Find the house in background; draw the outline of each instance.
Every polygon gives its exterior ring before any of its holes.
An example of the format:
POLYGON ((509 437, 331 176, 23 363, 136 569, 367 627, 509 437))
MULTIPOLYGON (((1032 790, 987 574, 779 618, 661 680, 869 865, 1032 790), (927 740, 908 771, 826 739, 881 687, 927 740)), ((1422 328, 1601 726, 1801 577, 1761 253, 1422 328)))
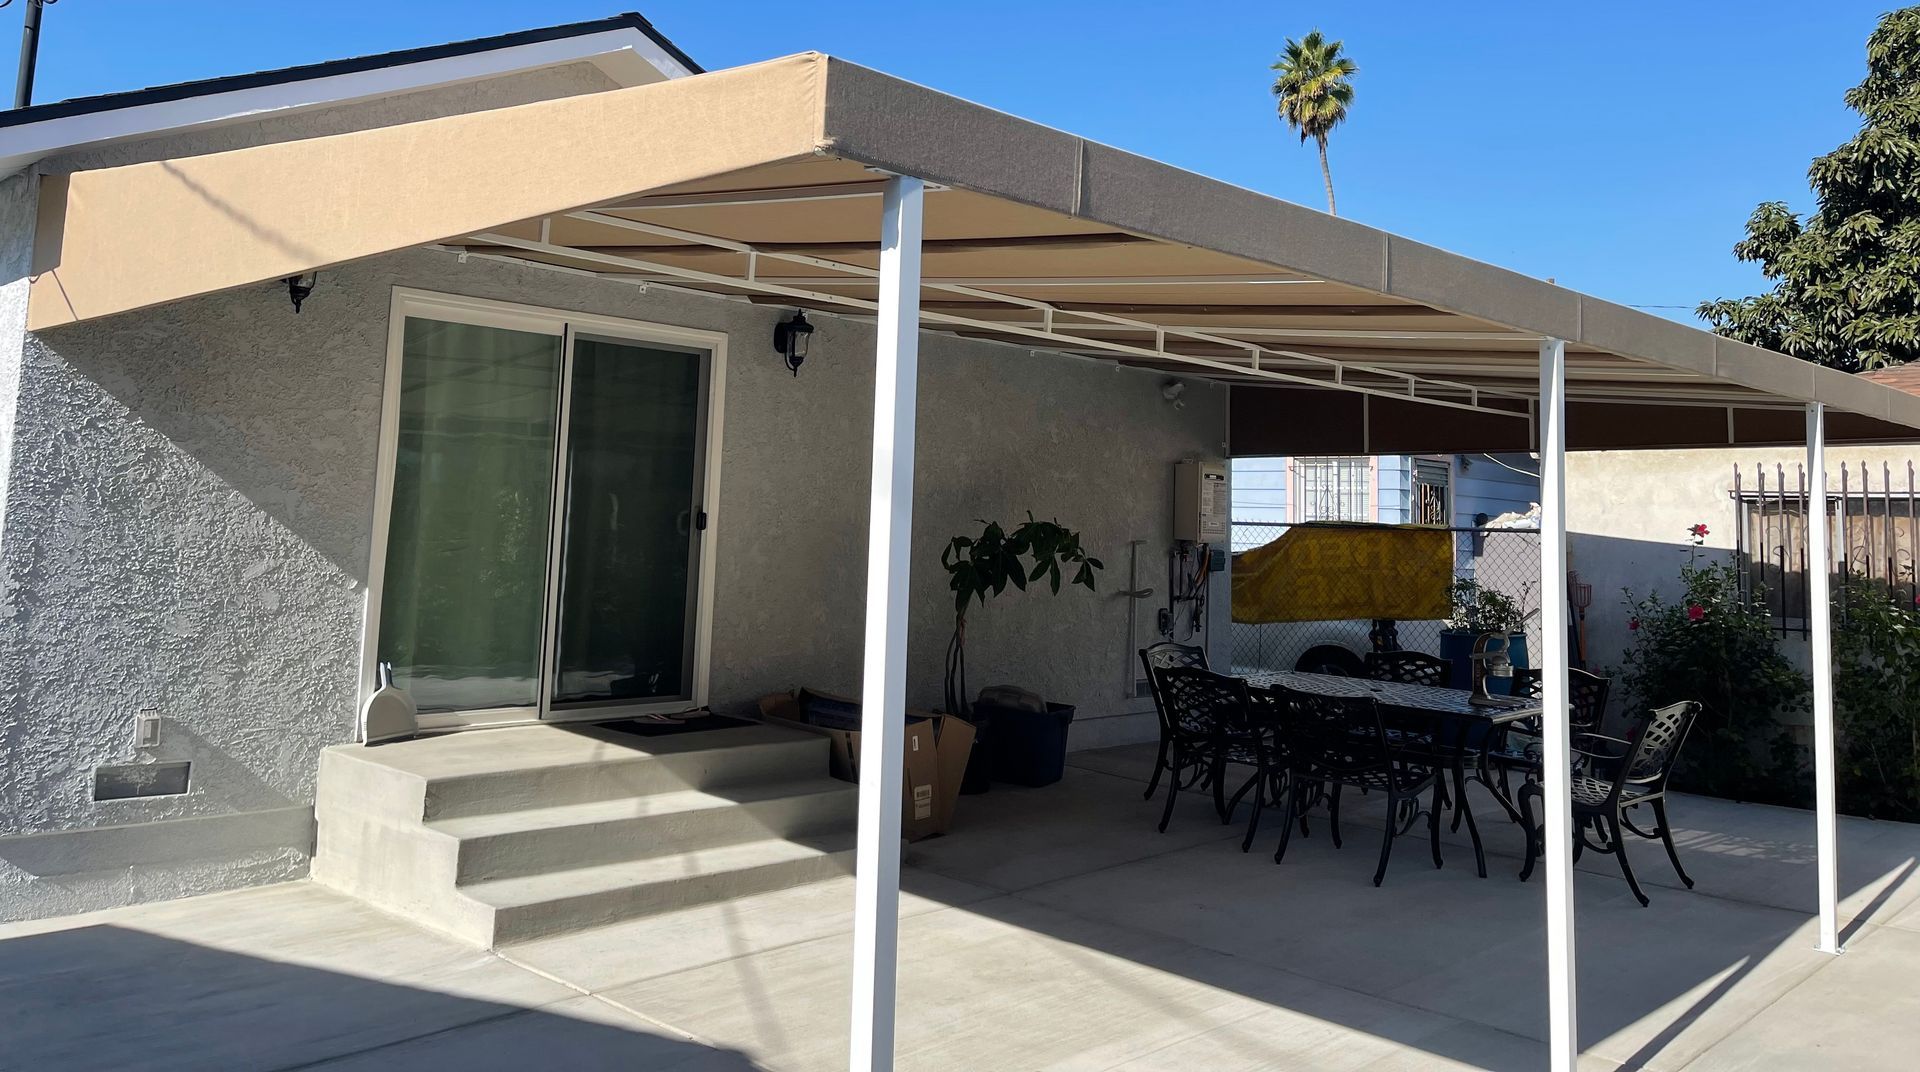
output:
MULTIPOLYGON (((1479 528, 1504 515, 1527 514, 1539 504, 1538 460, 1525 453, 1491 454, 1431 455, 1256 456, 1232 458, 1232 550, 1242 553, 1275 540, 1295 523, 1326 521, 1440 525, 1464 531, 1479 528)), ((1355 673, 1375 641, 1369 621, 1233 623, 1231 645, 1235 666, 1270 669, 1325 669, 1355 673)), ((1508 531, 1492 536, 1457 530, 1454 537, 1455 576, 1480 580, 1527 606, 1539 570, 1537 534, 1525 531, 1508 531)), ((1398 622, 1394 640, 1405 648, 1438 654, 1442 621, 1398 622)), ((1526 625, 1533 650, 1538 648, 1537 621, 1526 625)))
POLYGON ((1260 544, 1261 527, 1327 520, 1433 524, 1468 528, 1508 513, 1524 513, 1539 501, 1537 462, 1527 454, 1463 454, 1459 455, 1292 457, 1235 457, 1232 462, 1235 551, 1260 544))

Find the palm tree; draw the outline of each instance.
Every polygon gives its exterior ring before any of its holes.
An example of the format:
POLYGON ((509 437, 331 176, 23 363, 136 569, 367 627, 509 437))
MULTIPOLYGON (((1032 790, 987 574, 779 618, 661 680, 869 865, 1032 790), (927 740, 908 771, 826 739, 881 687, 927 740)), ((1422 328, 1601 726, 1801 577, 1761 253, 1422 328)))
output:
POLYGON ((1281 59, 1270 67, 1278 73, 1272 86, 1280 118, 1299 133, 1302 144, 1311 136, 1317 143, 1330 214, 1337 215, 1334 192, 1327 156, 1328 134, 1346 118, 1354 91, 1348 79, 1358 71, 1353 61, 1341 55, 1343 41, 1327 42, 1316 28, 1299 41, 1288 39, 1281 59))

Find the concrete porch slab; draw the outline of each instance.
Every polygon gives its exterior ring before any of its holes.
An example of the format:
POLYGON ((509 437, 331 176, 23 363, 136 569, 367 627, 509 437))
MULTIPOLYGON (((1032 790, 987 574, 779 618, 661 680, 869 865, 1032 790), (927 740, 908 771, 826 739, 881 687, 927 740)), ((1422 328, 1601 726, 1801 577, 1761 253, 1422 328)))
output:
MULTIPOLYGON (((1443 839, 1444 868, 1434 870, 1422 837, 1400 842, 1384 888, 1369 884, 1378 835, 1370 805, 1347 808, 1347 847, 1334 850, 1323 819, 1275 866, 1268 829, 1251 855, 1196 795, 1160 836, 1157 805, 1139 798, 1151 750, 1080 754, 1059 786, 966 798, 953 835, 916 844, 904 875, 898 1066, 905 1070, 1413 1070, 1481 1068, 1530 1072, 1544 1066, 1540 882, 1516 883, 1518 835, 1486 810, 1490 878, 1476 878, 1461 834, 1443 839)), ((487 953, 460 946, 312 885, 296 884, 0 928, 0 1032, 26 1067, 289 1068, 539 1068, 565 1053, 568 1067, 793 1072, 845 1067, 850 897, 843 881, 677 912, 487 953)), ((1920 1012, 1907 981, 1920 967, 1909 864, 1920 857, 1920 828, 1871 823, 1842 829, 1849 899, 1881 922, 1857 924, 1844 957, 1814 954, 1808 913, 1767 904, 1793 888, 1801 814, 1687 799, 1675 817, 1702 840, 1686 857, 1700 889, 1675 889, 1656 845, 1641 867, 1654 903, 1644 910, 1629 898, 1609 859, 1583 861, 1577 876, 1585 1070, 1908 1069, 1920 1042, 1920 1012)))

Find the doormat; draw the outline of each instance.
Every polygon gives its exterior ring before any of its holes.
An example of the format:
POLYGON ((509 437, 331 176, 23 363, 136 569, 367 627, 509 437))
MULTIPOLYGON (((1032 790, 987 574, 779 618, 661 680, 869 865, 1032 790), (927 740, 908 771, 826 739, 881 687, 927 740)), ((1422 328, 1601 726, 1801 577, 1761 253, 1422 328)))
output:
POLYGON ((594 724, 594 728, 642 737, 659 737, 685 733, 741 728, 757 724, 748 721, 714 714, 697 714, 654 718, 633 718, 594 724))

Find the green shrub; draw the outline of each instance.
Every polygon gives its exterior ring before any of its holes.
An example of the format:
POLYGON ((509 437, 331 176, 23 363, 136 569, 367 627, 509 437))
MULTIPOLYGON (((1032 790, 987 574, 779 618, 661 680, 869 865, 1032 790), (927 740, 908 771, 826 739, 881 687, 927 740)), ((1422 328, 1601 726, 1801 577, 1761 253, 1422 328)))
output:
POLYGON ((1619 678, 1626 702, 1641 709, 1692 699, 1704 705, 1673 776, 1675 787, 1727 798, 1798 805, 1810 799, 1803 786, 1797 749, 1782 717, 1808 708, 1810 689, 1807 677, 1787 661, 1761 592, 1742 594, 1738 569, 1730 563, 1699 563, 1691 552, 1680 572, 1683 594, 1671 603, 1656 594, 1639 599, 1626 591, 1633 641, 1624 655, 1619 678))
POLYGON ((1835 631, 1836 771, 1839 808, 1851 814, 1908 821, 1920 820, 1920 695, 1920 615, 1908 595, 1860 577, 1850 577, 1843 583, 1844 613, 1835 631))

